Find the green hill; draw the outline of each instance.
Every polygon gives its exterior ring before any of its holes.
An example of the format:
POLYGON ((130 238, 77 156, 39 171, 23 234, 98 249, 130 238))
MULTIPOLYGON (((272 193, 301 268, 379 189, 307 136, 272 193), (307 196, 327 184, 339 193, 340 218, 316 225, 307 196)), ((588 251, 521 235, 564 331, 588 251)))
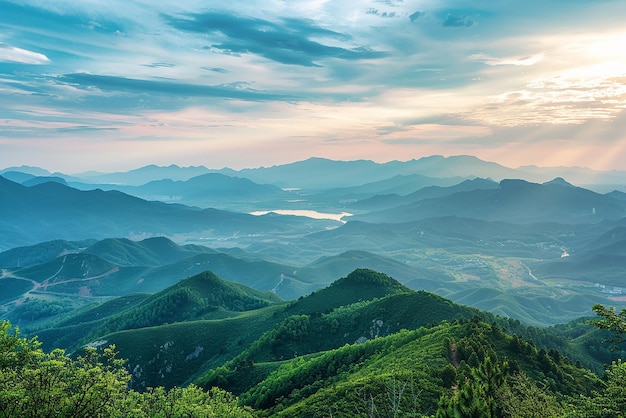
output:
POLYGON ((127 239, 118 239, 110 238, 98 241, 83 251, 85 252, 95 254, 121 266, 159 266, 174 262, 191 256, 200 252, 216 252, 206 247, 196 246, 179 246, 169 239, 162 237, 153 237, 138 242, 127 239))
POLYGON ((153 327, 164 324, 202 319, 218 319, 236 316, 238 312, 248 311, 257 309, 281 302, 280 298, 270 293, 262 293, 240 284, 223 280, 211 272, 207 271, 181 281, 168 288, 149 297, 138 305, 106 320, 104 324, 90 333, 95 336, 117 331, 138 328, 153 327))
MULTIPOLYGON (((477 310, 452 303, 448 300, 427 292, 407 290, 399 293, 392 293, 383 297, 354 303, 336 308, 325 313, 297 314, 287 317, 274 328, 266 333, 230 362, 201 378, 195 382, 206 387, 218 385, 236 394, 242 393, 261 380, 283 361, 299 356, 304 356, 344 346, 367 341, 391 335, 405 329, 413 329, 447 320, 468 318, 481 313, 477 310)), ((339 286, 345 285, 341 280, 335 283, 339 286)), ((326 289, 331 290, 334 286, 326 289)))
POLYGON ((86 246, 91 245, 94 241, 73 242, 61 240, 54 240, 45 242, 30 246, 13 248, 9 250, 0 253, 0 267, 9 268, 17 268, 30 266, 51 261, 60 256, 66 253, 77 252, 86 246))
POLYGON ((289 311, 309 314, 314 312, 321 313, 342 306, 361 301, 366 301, 394 294, 411 291, 410 289, 401 284, 387 275, 367 269, 356 269, 345 277, 333 282, 330 286, 316 291, 305 298, 301 298, 290 307, 289 311))
MULTIPOLYGON (((339 280, 329 287, 290 303, 276 304, 279 300, 276 296, 259 292, 242 285, 221 280, 210 272, 199 274, 154 295, 129 310, 110 317, 102 324, 90 330, 88 340, 84 335, 76 341, 100 344, 116 344, 123 358, 129 358, 129 364, 143 373, 133 381, 137 387, 161 385, 169 386, 178 385, 213 368, 217 367, 241 353, 250 344, 289 316, 303 312, 318 316, 342 306, 411 291, 386 275, 369 270, 360 269, 339 280), (203 348, 192 361, 186 359, 198 346, 203 348), (168 349, 173 344, 177 346, 175 352, 168 349)), ((47 337, 57 339, 59 335, 49 332, 47 337)), ((59 332, 67 332, 67 328, 60 328, 59 332)))
POLYGON ((592 364, 595 370, 601 370, 600 362, 613 360, 594 328, 581 321, 556 328, 528 328, 516 320, 496 317, 427 292, 411 290, 387 275, 366 269, 358 269, 328 286, 293 302, 283 302, 274 295, 253 290, 243 285, 225 281, 208 271, 191 277, 154 295, 134 295, 85 308, 59 322, 55 332, 44 330, 40 336, 70 348, 90 341, 88 345, 98 347, 115 344, 120 356, 126 359, 132 388, 139 390, 157 386, 171 387, 196 383, 206 388, 217 386, 237 394, 241 403, 256 409, 259 416, 295 417, 334 416, 418 416, 434 414, 439 407, 459 401, 457 391, 469 391, 485 373, 502 377, 493 393, 481 401, 493 408, 513 408, 522 401, 535 402, 537 397, 546 402, 545 408, 575 404, 580 395, 586 396, 602 389, 602 382, 596 375, 579 366, 592 364))
POLYGON ((82 279, 88 277, 93 277, 104 274, 112 269, 116 267, 116 265, 93 254, 75 253, 71 253, 57 258, 49 262, 17 270, 16 274, 22 277, 28 278, 48 285, 65 283, 71 280, 82 279))
MULTIPOLYGON (((476 319, 441 323, 433 327, 401 332, 359 344, 348 345, 313 356, 303 356, 284 362, 264 379, 240 395, 241 402, 262 410, 261 416, 284 417, 312 417, 327 414, 337 417, 368 416, 368 412, 377 412, 381 416, 417 416, 435 414, 441 398, 453 398, 455 388, 473 384, 471 378, 488 363, 501 373, 518 376, 522 373, 541 387, 544 395, 552 397, 585 394, 601 387, 601 382, 595 375, 570 363, 566 358, 541 350, 517 337, 508 335, 495 326, 476 319)), ((507 400, 498 398, 498 406, 502 408, 507 400)))
MULTIPOLYGON (((581 331, 576 325, 558 332, 547 329, 526 327, 518 321, 499 318, 424 291, 412 291, 387 275, 366 269, 358 269, 328 286, 293 302, 281 302, 275 295, 258 292, 243 285, 224 281, 209 271, 196 275, 149 297, 145 294, 120 298, 67 315, 54 327, 38 333, 47 348, 56 345, 74 349, 86 343, 95 346, 115 344, 122 357, 128 359, 128 366, 133 376, 132 387, 138 389, 162 385, 168 388, 193 382, 208 387, 217 385, 249 399, 259 398, 250 392, 295 358, 305 361, 323 356, 345 347, 377 346, 388 338, 392 347, 396 347, 395 335, 405 335, 408 330, 437 327, 443 321, 448 323, 481 316, 535 342, 535 350, 559 350, 597 370, 601 369, 601 362, 611 358, 609 353, 601 349, 601 343, 592 345, 588 329, 581 331)), ((329 368, 315 387, 321 388, 334 372, 329 368)), ((358 369, 367 358, 361 356, 358 365, 346 365, 342 370, 358 369)), ((261 401, 254 400, 249 404, 264 409, 269 408, 261 401)), ((391 376, 389 371, 381 371, 380 375, 391 376)), ((343 368, 339 363, 333 363, 335 368, 343 368)))

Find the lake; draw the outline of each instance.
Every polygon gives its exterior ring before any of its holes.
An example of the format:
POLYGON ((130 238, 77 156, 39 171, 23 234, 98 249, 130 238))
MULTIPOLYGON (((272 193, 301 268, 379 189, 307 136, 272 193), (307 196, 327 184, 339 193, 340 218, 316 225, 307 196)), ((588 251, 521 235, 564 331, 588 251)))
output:
POLYGON ((337 221, 345 223, 346 221, 341 218, 345 217, 352 216, 352 214, 347 212, 335 213, 326 213, 320 212, 313 210, 288 210, 276 209, 278 210, 258 211, 250 212, 250 214, 257 216, 264 215, 270 213, 274 213, 282 215, 302 216, 317 219, 328 219, 337 221))

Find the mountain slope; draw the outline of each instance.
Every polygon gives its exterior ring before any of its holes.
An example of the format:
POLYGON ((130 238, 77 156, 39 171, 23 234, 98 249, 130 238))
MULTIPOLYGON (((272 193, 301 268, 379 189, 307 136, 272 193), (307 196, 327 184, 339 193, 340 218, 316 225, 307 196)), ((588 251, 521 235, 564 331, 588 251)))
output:
POLYGON ((409 175, 416 174, 433 178, 472 177, 479 177, 499 179, 515 177, 519 177, 520 173, 516 170, 504 167, 498 164, 484 161, 472 156, 454 156, 450 157, 436 156, 431 156, 405 162, 394 161, 378 164, 368 160, 348 161, 337 161, 320 158, 313 158, 289 164, 251 169, 245 169, 238 171, 238 175, 248 178, 256 182, 275 184, 281 187, 296 187, 310 189, 326 189, 357 186, 367 183, 372 183, 389 179, 397 175, 409 175))
POLYGON ((9 233, 0 243, 5 246, 15 246, 57 239, 74 240, 92 238, 122 237, 182 234, 245 239, 249 236, 291 234, 309 232, 311 227, 335 225, 339 222, 291 216, 256 216, 213 209, 198 209, 185 206, 145 200, 116 191, 104 191, 100 190, 80 191, 58 183, 49 182, 28 188, 0 177, 0 199, 8 204, 0 205, 0 230, 6 229, 9 233), (6 242, 12 235, 20 233, 21 242, 6 242))
POLYGON ((139 305, 106 321, 101 328, 92 331, 92 334, 98 335, 128 329, 152 327, 164 324, 202 319, 217 319, 231 316, 235 313, 257 309, 281 302, 280 298, 270 293, 261 293, 241 284, 224 281, 211 272, 207 271, 183 280, 173 286, 168 288, 149 297, 139 305))
POLYGON ((9 268, 13 268, 26 267, 51 261, 58 257, 68 253, 77 252, 94 243, 93 239, 80 242, 75 241, 53 240, 36 244, 31 246, 17 247, 0 253, 0 267, 9 268))
POLYGON ((584 189, 553 182, 542 184, 531 183, 521 180, 502 180, 497 189, 489 190, 482 189, 456 193, 438 198, 426 199, 411 204, 377 212, 355 216, 354 219, 375 222, 406 222, 433 217, 454 216, 493 221, 503 221, 515 223, 555 222, 566 223, 595 223, 607 219, 620 219, 626 215, 626 204, 622 201, 584 189))
POLYGON ((86 183, 71 183, 81 190, 91 190, 96 186, 105 190, 117 190, 143 199, 177 203, 204 208, 209 207, 248 212, 256 210, 260 207, 282 207, 289 200, 294 198, 294 194, 272 185, 258 184, 246 178, 236 177, 218 173, 206 173, 183 180, 174 180, 167 178, 151 181, 141 185, 134 186, 115 184, 103 184, 93 185, 86 183))
POLYGON ((97 255, 121 266, 159 266, 171 263, 201 253, 215 253, 216 251, 200 246, 179 246, 172 241, 164 237, 155 237, 146 239, 139 241, 134 241, 127 239, 122 239, 108 238, 97 242, 82 251, 97 255))
POLYGON ((539 385, 545 384, 545 393, 559 396, 587 394, 601 386, 600 380, 589 371, 576 367, 556 353, 550 355, 517 337, 508 335, 496 326, 475 320, 440 324, 433 327, 401 332, 385 337, 377 338, 359 345, 349 345, 308 357, 298 357, 282 364, 263 379, 240 396, 241 402, 262 410, 262 416, 285 417, 321 416, 331 410, 333 416, 348 417, 368 411, 389 414, 409 414, 430 415, 435 413, 441 397, 452 396, 456 387, 470 384, 471 368, 480 369, 487 362, 494 362, 497 366, 506 370, 505 361, 509 364, 508 372, 512 374, 522 372, 539 385))
MULTIPOLYGON (((280 361, 298 356, 305 356, 338 348, 348 344, 361 344, 367 341, 391 335, 405 329, 414 329, 446 320, 469 318, 480 313, 478 310, 455 304, 450 301, 427 292, 417 292, 408 290, 365 301, 349 304, 328 310, 324 313, 314 311, 304 315, 300 313, 288 317, 252 344, 238 356, 220 368, 196 380, 198 384, 207 387, 218 385, 237 394, 245 392, 264 378, 272 371, 271 363, 278 367, 280 361), (261 363, 260 367, 250 366, 261 363), (242 363, 249 366, 242 368, 242 363)), ((346 283, 337 283, 339 287, 346 283)))
POLYGON ((464 191, 470 191, 478 189, 493 189, 498 187, 499 184, 489 179, 476 178, 469 180, 465 180, 457 184, 445 187, 436 185, 425 187, 406 195, 400 196, 396 194, 384 195, 379 195, 353 203, 349 207, 355 209, 371 211, 378 210, 411 204, 426 199, 437 198, 464 191))
MULTIPOLYGON (((178 304, 170 304, 169 296, 180 294, 177 286, 171 287, 119 316, 123 321, 145 318, 146 322, 135 322, 132 326, 144 326, 106 334, 108 330, 120 329, 112 316, 108 321, 114 327, 102 327, 100 332, 91 333, 90 340, 98 342, 114 343, 122 356, 129 359, 130 367, 141 369, 143 374, 135 380, 136 387, 160 385, 180 385, 199 372, 214 368, 237 355, 264 333, 289 316, 303 312, 316 315, 349 304, 404 292, 408 290, 399 283, 385 275, 367 270, 358 270, 338 281, 333 287, 285 304, 271 304, 274 299, 269 299, 268 305, 259 309, 237 313, 226 305, 217 310, 209 311, 210 304, 194 303, 195 297, 181 298, 192 302, 183 302, 180 315, 190 320, 182 322, 170 323, 178 318, 178 304), (173 308, 157 310, 164 315, 157 315, 152 303, 173 308), (156 321, 154 326, 145 327, 152 319, 156 321), (185 359, 193 352, 197 353, 193 359, 185 359), (162 372, 169 364, 170 373, 162 372), (354 292, 360 285, 364 286, 363 290, 354 292), (162 320, 155 320, 157 316, 162 320), (201 318, 215 318, 210 320, 201 318)), ((213 279, 213 273, 203 273, 213 279)), ((208 290, 202 294, 206 298, 208 290)))

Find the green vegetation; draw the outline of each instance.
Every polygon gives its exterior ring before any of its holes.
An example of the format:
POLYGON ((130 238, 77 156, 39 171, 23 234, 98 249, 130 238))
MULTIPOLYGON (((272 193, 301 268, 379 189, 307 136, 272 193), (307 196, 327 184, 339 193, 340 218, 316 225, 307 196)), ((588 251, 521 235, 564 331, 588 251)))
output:
POLYGON ((210 417, 252 417, 251 410, 238 406, 237 399, 225 392, 216 388, 206 392, 194 386, 166 391, 162 388, 153 388, 143 393, 126 390, 130 375, 123 367, 123 361, 117 358, 113 347, 107 347, 100 353, 94 348, 88 348, 74 360, 58 348, 47 354, 40 348, 37 339, 21 338, 17 329, 13 329, 7 321, 1 321, 0 326, 0 416, 4 418, 57 416, 62 417, 180 417, 187 416, 210 417))
POLYGON ((615 333, 614 337, 609 340, 610 342, 621 343, 625 341, 626 331, 626 308, 622 309, 622 311, 618 313, 615 312, 615 308, 607 308, 599 304, 593 307, 593 310, 602 318, 601 320, 593 321, 593 324, 602 329, 614 332, 615 333))
POLYGON ((216 319, 235 316, 231 313, 258 309, 282 301, 273 294, 259 292, 237 283, 226 282, 208 271, 184 280, 169 288, 152 296, 139 305, 109 319, 94 333, 96 336, 120 330, 150 327, 170 323, 201 319, 216 319))
MULTIPOLYGON (((223 280, 209 271, 192 277, 154 295, 133 295, 84 308, 60 321, 56 339, 78 349, 69 356, 61 349, 43 350, 38 338, 25 338, 5 320, 0 327, 0 417, 27 416, 177 417, 181 416, 332 417, 518 417, 522 416, 619 417, 626 405, 626 391, 622 389, 626 366, 602 339, 618 344, 623 340, 626 316, 600 305, 593 306, 600 320, 580 320, 557 327, 537 328, 457 304, 429 292, 410 290, 385 274, 359 268, 325 288, 288 303, 266 294, 223 280), (64 340, 68 335, 82 336, 74 341, 64 340), (606 359, 606 371, 602 370, 599 359, 606 359), (582 366, 593 363, 595 373, 582 366)), ((53 337, 49 329, 40 335, 53 337)))

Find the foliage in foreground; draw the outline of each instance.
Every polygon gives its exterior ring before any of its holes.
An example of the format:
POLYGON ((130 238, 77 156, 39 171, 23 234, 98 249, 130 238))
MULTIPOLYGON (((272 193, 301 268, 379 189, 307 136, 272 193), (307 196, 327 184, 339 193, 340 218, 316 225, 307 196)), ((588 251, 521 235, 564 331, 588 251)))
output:
POLYGON ((1 321, 0 326, 0 417, 40 417, 44 416, 73 417, 188 417, 252 417, 251 411, 238 406, 237 399, 221 389, 213 388, 207 392, 196 386, 177 388, 166 391, 162 388, 154 388, 142 393, 127 390, 130 374, 123 368, 123 361, 117 358, 114 347, 105 348, 101 354, 94 348, 86 348, 83 354, 72 360, 61 348, 45 354, 36 338, 28 339, 20 337, 18 329, 14 329, 9 322, 1 321))

